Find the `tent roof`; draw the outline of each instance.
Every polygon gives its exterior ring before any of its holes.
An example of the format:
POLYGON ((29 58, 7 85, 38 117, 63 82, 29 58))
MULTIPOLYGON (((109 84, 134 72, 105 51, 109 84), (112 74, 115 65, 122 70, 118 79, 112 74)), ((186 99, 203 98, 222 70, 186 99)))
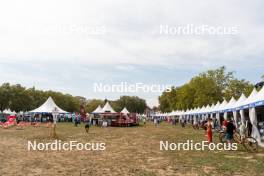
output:
MULTIPOLYGON (((242 109, 251 107, 262 106, 264 105, 264 85, 261 90, 259 92, 254 88, 249 97, 247 99, 246 97, 243 93, 237 101, 236 100, 233 96, 229 102, 228 102, 225 100, 221 103, 218 102, 216 105, 209 105, 205 106, 205 105, 201 108, 196 108, 189 110, 187 110, 184 114, 188 115, 189 114, 200 114, 214 112, 231 111, 236 109, 237 110, 242 108, 242 109)), ((176 111, 177 113, 179 112, 180 114, 180 111, 176 111)))
POLYGON ((220 104, 216 110, 216 111, 220 111, 224 110, 224 108, 228 103, 224 98, 224 101, 220 104))
POLYGON ((230 101, 228 103, 223 109, 224 110, 228 110, 232 109, 233 105, 237 102, 235 98, 233 96, 230 101))
POLYGON ((125 106, 122 111, 121 112, 121 113, 128 114, 130 113, 125 106))
POLYGON ((14 111, 9 110, 11 109, 5 109, 3 112, 4 114, 15 115, 17 113, 14 111))
POLYGON ((103 112, 103 110, 101 106, 100 105, 91 113, 99 113, 103 112))
POLYGON ((258 90, 257 92, 256 88, 254 88, 250 95, 246 100, 241 103, 241 106, 246 106, 252 103, 254 103, 255 96, 258 94, 258 90))
POLYGON ((102 111, 105 112, 116 113, 113 109, 109 103, 110 102, 106 102, 106 103, 103 108, 102 111))
POLYGON ((6 109, 2 112, 5 114, 12 114, 13 113, 10 109, 6 109))
POLYGON ((215 112, 218 108, 220 106, 220 102, 218 101, 216 105, 211 109, 211 112, 215 112))
POLYGON ((253 99, 252 97, 252 102, 256 104, 253 106, 256 106, 263 105, 264 101, 264 85, 262 88, 258 93, 258 94, 255 95, 253 99))
POLYGON ((60 113, 67 113, 67 112, 63 110, 55 104, 54 100, 50 97, 49 97, 43 105, 42 105, 38 108, 29 112, 34 113, 51 113, 53 112, 56 107, 58 111, 60 113))
POLYGON ((235 104, 233 104, 232 108, 237 108, 243 105, 241 104, 247 99, 245 95, 242 93, 242 94, 235 104))

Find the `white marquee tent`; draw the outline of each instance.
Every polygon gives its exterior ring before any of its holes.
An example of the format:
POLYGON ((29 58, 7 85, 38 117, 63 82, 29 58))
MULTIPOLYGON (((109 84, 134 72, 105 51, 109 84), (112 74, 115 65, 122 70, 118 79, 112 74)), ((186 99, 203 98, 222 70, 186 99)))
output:
POLYGON ((131 112, 128 111, 126 107, 125 106, 121 112, 121 113, 125 114, 129 114, 131 112))
POLYGON ((103 111, 103 110, 101 106, 99 105, 92 113, 96 114, 104 112, 103 111))
POLYGON ((116 113, 113 109, 109 103, 108 101, 104 106, 102 110, 103 113, 116 113))
POLYGON ((13 113, 10 109, 6 109, 2 112, 5 114, 12 114, 13 113))
POLYGON ((42 105, 38 108, 34 110, 30 111, 30 113, 52 113, 54 110, 56 108, 58 112, 59 113, 64 114, 62 113, 67 113, 67 112, 63 110, 55 104, 54 100, 50 97, 49 97, 43 105, 42 105))
POLYGON ((254 103, 254 100, 258 93, 256 89, 254 87, 254 89, 248 98, 243 102, 242 103, 241 109, 242 108, 243 109, 247 109, 251 103, 254 103))
POLYGON ((253 99, 252 97, 252 102, 254 103, 253 106, 263 106, 264 104, 264 86, 253 99))

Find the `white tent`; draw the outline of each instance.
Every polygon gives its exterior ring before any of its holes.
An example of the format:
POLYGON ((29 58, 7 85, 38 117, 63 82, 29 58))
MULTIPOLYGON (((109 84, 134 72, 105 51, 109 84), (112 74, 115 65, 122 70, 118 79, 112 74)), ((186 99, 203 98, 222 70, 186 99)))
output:
POLYGON ((10 109, 6 109, 2 112, 5 114, 12 114, 12 111, 10 109))
POLYGON ((199 113, 204 113, 206 108, 204 105, 199 111, 199 113))
POLYGON ((131 112, 128 111, 126 107, 125 106, 121 112, 121 113, 125 114, 129 114, 131 112))
POLYGON ((251 136, 255 138, 260 146, 264 147, 264 142, 262 141, 258 127, 258 122, 256 109, 254 104, 254 106, 250 105, 257 102, 255 101, 263 101, 264 95, 262 98, 263 92, 262 94, 263 90, 264 92, 263 87, 260 92, 257 92, 255 88, 254 90, 249 97, 244 103, 243 108, 249 108, 249 115, 250 121, 252 125, 252 131, 251 136))
POLYGON ((249 106, 249 104, 253 103, 256 95, 258 94, 258 92, 254 87, 254 89, 248 98, 242 103, 241 102, 241 106, 243 109, 247 109, 249 106))
POLYGON ((103 111, 102 107, 100 105, 91 113, 96 113, 94 114, 98 113, 102 113, 103 111))
POLYGON ((199 113, 201 109, 199 106, 197 109, 196 107, 196 111, 195 109, 194 114, 197 114, 195 115, 199 114, 199 113))
POLYGON ((221 105, 219 101, 218 101, 216 105, 215 105, 211 111, 214 113, 216 112, 220 105, 221 105))
POLYGON ((238 108, 243 105, 241 104, 247 99, 245 95, 243 93, 234 105, 233 103, 233 106, 230 108, 233 109, 234 122, 235 122, 236 127, 238 127, 238 114, 237 110, 240 110, 239 113, 240 113, 241 121, 244 125, 245 123, 245 118, 243 110, 241 110, 238 108))
POLYGON ((103 112, 116 113, 113 109, 109 103, 108 101, 104 106, 102 110, 103 112))
POLYGON ((210 107, 209 112, 213 112, 211 111, 215 108, 216 104, 212 104, 210 107))
POLYGON ((247 99, 245 95, 243 93, 234 105, 233 103, 233 106, 231 108, 235 110, 240 107, 242 106, 243 102, 247 99))
POLYGON ((219 105, 219 107, 215 110, 218 112, 223 111, 225 106, 229 103, 225 100, 219 105))
POLYGON ((264 85, 262 88, 258 93, 258 94, 255 95, 252 99, 252 103, 254 103, 253 107, 254 106, 260 106, 264 105, 264 85))
POLYGON ((50 97, 49 97, 45 103, 38 108, 29 112, 34 113, 52 113, 56 107, 56 110, 57 108, 58 113, 67 113, 67 112, 63 110, 55 104, 54 100, 50 97))
POLYGON ((232 111, 232 109, 235 103, 237 102, 235 98, 233 96, 231 99, 225 107, 223 107, 223 110, 226 111, 227 110, 228 111, 232 111))

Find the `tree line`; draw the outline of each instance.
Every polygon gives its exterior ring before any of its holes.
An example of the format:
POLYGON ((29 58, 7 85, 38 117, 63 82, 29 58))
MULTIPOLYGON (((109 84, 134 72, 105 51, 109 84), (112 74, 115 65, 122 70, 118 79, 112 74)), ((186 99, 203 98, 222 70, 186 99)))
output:
MULTIPOLYGON (((86 112, 91 112, 99 105, 103 106, 106 100, 98 100, 96 99, 88 100, 84 97, 78 96, 73 96, 69 94, 62 94, 64 93, 49 90, 49 91, 38 90, 34 88, 36 87, 30 88, 26 88, 19 84, 12 85, 9 83, 3 83, 0 87, 0 111, 4 111, 6 109, 10 109, 13 111, 19 112, 21 111, 26 112, 37 108, 45 102, 49 96, 53 98, 57 105, 68 112, 79 112, 81 105, 85 107, 86 112)), ((138 97, 122 96, 117 100, 109 102, 117 112, 120 112, 125 105, 129 111, 143 113, 147 106, 145 100, 138 97)))
MULTIPOLYGON (((209 70, 198 75, 194 77, 187 83, 179 87, 172 87, 171 91, 164 91, 159 98, 160 110, 163 112, 170 112, 177 109, 185 110, 197 107, 201 107, 208 104, 216 104, 219 100, 221 103, 225 98, 228 102, 232 97, 238 99, 243 92, 247 97, 253 91, 254 85, 248 81, 244 79, 238 79, 234 77, 234 72, 227 72, 224 66, 214 70, 209 70)), ((262 78, 264 79, 264 74, 262 78)))
POLYGON ((37 108, 45 102, 48 98, 50 96, 52 97, 58 106, 67 111, 70 112, 78 111, 82 102, 82 99, 78 97, 75 97, 69 94, 64 94, 62 93, 49 90, 49 91, 36 90, 33 86, 33 88, 28 88, 28 89, 19 84, 12 85, 8 83, 5 83, 0 86, 0 110, 2 111, 6 109, 10 109, 17 112, 23 111, 24 112, 32 110, 37 108))

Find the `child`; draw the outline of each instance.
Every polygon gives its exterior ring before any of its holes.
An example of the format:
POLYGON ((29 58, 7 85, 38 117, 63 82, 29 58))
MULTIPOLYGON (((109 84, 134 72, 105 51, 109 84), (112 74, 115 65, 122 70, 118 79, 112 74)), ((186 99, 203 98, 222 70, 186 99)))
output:
POLYGON ((89 133, 90 123, 87 121, 85 125, 86 134, 87 133, 89 133))

